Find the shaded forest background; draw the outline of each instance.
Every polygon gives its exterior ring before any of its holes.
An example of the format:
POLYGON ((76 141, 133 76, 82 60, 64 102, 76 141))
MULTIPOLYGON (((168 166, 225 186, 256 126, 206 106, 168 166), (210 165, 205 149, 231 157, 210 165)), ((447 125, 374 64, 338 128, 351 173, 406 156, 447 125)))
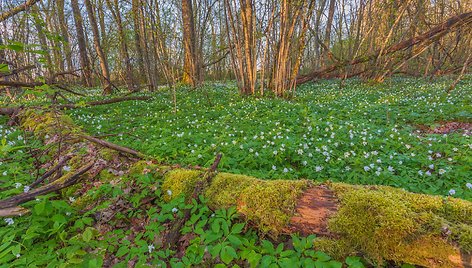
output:
POLYGON ((433 78, 438 75, 461 74, 468 71, 472 50, 472 33, 470 25, 472 21, 472 1, 354 0, 282 0, 278 1, 224 0, 145 0, 46 0, 10 1, 1 0, 0 5, 0 85, 6 86, 8 94, 12 94, 11 87, 40 86, 44 84, 81 84, 86 87, 101 86, 104 94, 109 94, 123 85, 130 91, 155 90, 161 85, 173 85, 180 83, 196 87, 209 80, 236 80, 241 93, 251 95, 269 92, 282 96, 293 95, 297 84, 324 78, 346 78, 356 76, 375 81, 381 81, 394 74, 433 78))

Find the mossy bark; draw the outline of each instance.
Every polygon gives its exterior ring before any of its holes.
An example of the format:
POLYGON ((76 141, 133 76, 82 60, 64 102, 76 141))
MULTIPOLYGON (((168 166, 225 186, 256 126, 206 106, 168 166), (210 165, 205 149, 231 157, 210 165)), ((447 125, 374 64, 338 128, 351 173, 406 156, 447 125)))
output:
MULTIPOLYGON (((244 218, 263 233, 273 237, 293 233, 320 235, 315 242, 316 248, 339 258, 354 254, 363 256, 374 264, 379 266, 388 261, 399 263, 407 263, 429 267, 471 267, 472 237, 472 202, 454 198, 411 193, 400 189, 382 186, 360 186, 329 182, 318 184, 305 180, 262 180, 252 177, 227 173, 218 173, 205 188, 203 193, 209 201, 210 207, 217 209, 235 206, 244 218)), ((81 129, 74 125, 70 118, 59 113, 34 110, 24 110, 19 115, 21 126, 31 131, 47 143, 56 144, 59 137, 67 153, 72 155, 73 170, 80 169, 82 164, 95 161, 93 167, 80 177, 83 179, 94 179, 108 184, 115 177, 131 178, 135 174, 148 173, 155 170, 159 175, 156 179, 162 180, 162 188, 167 200, 183 195, 191 196, 196 185, 202 181, 206 170, 190 169, 158 164, 152 161, 138 161, 120 158, 119 153, 103 147, 83 138, 84 134, 81 129), (126 170, 117 175, 113 172, 101 172, 105 167, 120 168, 120 161, 127 161, 126 170)), ((60 149, 50 151, 51 156, 58 153, 60 149)), ((57 183, 66 178, 66 174, 57 183)))

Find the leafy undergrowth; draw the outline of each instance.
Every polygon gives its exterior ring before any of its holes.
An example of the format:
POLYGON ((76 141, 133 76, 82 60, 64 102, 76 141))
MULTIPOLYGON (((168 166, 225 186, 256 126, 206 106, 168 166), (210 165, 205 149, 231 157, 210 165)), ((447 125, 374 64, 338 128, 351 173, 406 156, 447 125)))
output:
POLYGON ((433 82, 411 79, 393 79, 387 83, 371 86, 352 79, 341 90, 337 81, 326 81, 299 87, 296 101, 267 98, 247 98, 237 95, 236 90, 232 84, 215 84, 193 91, 179 88, 177 98, 178 112, 174 115, 171 95, 166 90, 155 93, 152 101, 119 103, 112 105, 71 110, 70 115, 90 133, 98 136, 103 135, 110 141, 133 148, 166 162, 208 166, 218 151, 224 154, 220 170, 268 179, 279 178, 303 178, 322 181, 327 179, 354 184, 377 184, 393 186, 420 193, 446 195, 472 200, 471 168, 472 164, 472 144, 470 134, 458 129, 446 134, 436 134, 418 130, 418 125, 434 130, 445 121, 472 122, 472 80, 464 80, 449 96, 444 90, 451 81, 446 80, 433 82))
MULTIPOLYGON (((152 92, 153 100, 148 102, 127 102, 104 106, 76 109, 68 113, 88 132, 143 152, 165 162, 209 166, 217 151, 225 155, 218 169, 267 179, 282 178, 304 178, 322 181, 329 179, 354 184, 383 184, 429 194, 451 195, 472 201, 471 161, 471 137, 460 130, 443 135, 425 131, 415 132, 419 124, 435 129, 440 122, 451 121, 471 122, 472 118, 471 98, 471 81, 464 81, 450 96, 443 93, 448 81, 429 84, 418 80, 400 79, 384 85, 368 86, 353 79, 341 91, 335 81, 299 87, 298 98, 292 101, 268 98, 258 99, 240 97, 230 84, 210 85, 198 91, 178 90, 178 113, 173 115, 171 97, 167 91, 152 92)), ((31 213, 20 217, 3 219, 0 225, 0 266, 19 267, 127 267, 160 266, 183 267, 195 266, 216 267, 277 267, 365 267, 376 263, 356 257, 349 257, 342 262, 333 260, 313 244, 313 237, 279 237, 277 241, 261 238, 251 225, 237 215, 234 208, 212 211, 203 197, 188 204, 183 196, 169 199, 170 192, 162 189, 160 175, 150 172, 146 174, 138 173, 104 182, 98 181, 91 186, 81 185, 65 191, 66 201, 57 195, 43 196, 26 204, 31 213), (163 250, 163 238, 177 219, 181 218, 188 208, 193 216, 184 225, 178 248, 163 250), (74 197, 77 190, 85 194, 74 197)), ((28 185, 48 168, 42 166, 48 159, 36 151, 48 149, 19 129, 6 127, 7 119, 0 117, 0 175, 1 199, 29 190, 28 185)), ((86 99, 100 99, 94 95, 86 99)), ((36 99, 30 104, 42 102, 36 99)))
MULTIPOLYGON (((93 187, 88 187, 87 184, 76 186, 63 192, 70 199, 64 200, 55 195, 43 196, 24 204, 32 213, 20 217, 3 219, 0 230, 0 266, 17 267, 185 267, 199 266, 218 267, 342 267, 343 263, 335 260, 314 247, 314 236, 303 238, 294 235, 290 237, 281 237, 279 242, 262 239, 243 219, 239 218, 235 208, 213 211, 207 205, 207 201, 201 196, 190 203, 185 203, 185 197, 181 195, 169 201, 165 201, 172 192, 161 190, 162 178, 160 173, 149 170, 144 174, 138 173, 112 179, 109 183, 102 181, 93 182, 93 187), (184 216, 184 210, 191 210, 191 217, 180 230, 182 234, 178 247, 171 250, 163 247, 163 239, 178 219, 184 216), (82 192, 83 188, 88 189, 85 194, 74 197, 73 193, 82 192)), ((361 257, 350 257, 344 260, 347 267, 365 267, 361 257)), ((102 179, 108 176, 102 173, 102 179)))

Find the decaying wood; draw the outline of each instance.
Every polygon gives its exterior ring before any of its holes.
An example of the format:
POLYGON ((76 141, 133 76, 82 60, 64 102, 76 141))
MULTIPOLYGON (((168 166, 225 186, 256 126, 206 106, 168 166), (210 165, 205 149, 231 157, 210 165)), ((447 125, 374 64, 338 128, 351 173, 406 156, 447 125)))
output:
MULTIPOLYGON (((102 105, 111 104, 124 101, 139 100, 148 100, 152 98, 148 96, 126 96, 124 97, 120 97, 108 99, 107 100, 95 101, 88 102, 84 105, 87 106, 95 106, 102 105)), ((62 105, 58 105, 57 108, 62 109, 68 109, 77 108, 81 107, 81 105, 73 104, 64 104, 62 105)))
POLYGON ((8 217, 21 216, 26 214, 30 211, 28 209, 18 206, 14 207, 11 207, 0 209, 0 217, 8 217))
POLYGON ((35 189, 4 199, 0 201, 0 209, 4 209, 14 207, 18 205, 35 199, 38 195, 43 195, 63 189, 72 185, 76 183, 81 177, 84 174, 88 171, 94 166, 94 162, 90 162, 83 166, 71 175, 64 175, 63 180, 57 180, 54 182, 35 189))
POLYGON ((141 153, 126 147, 120 146, 116 144, 87 135, 81 134, 80 137, 110 149, 112 149, 116 151, 134 156, 140 159, 143 159, 147 157, 145 155, 141 153))
POLYGON ((72 157, 70 155, 63 157, 58 163, 58 164, 46 172, 39 178, 31 184, 30 183, 30 188, 34 188, 35 187, 41 183, 46 179, 49 177, 64 166, 70 159, 72 157))
POLYGON ((444 22, 424 33, 398 43, 394 44, 382 51, 378 51, 375 53, 370 55, 357 57, 351 60, 341 62, 327 67, 320 70, 317 70, 305 75, 299 76, 297 79, 297 84, 305 83, 319 78, 338 69, 363 63, 374 60, 380 56, 388 55, 403 50, 407 49, 425 42, 431 42, 449 33, 456 31, 465 27, 472 23, 472 11, 470 12, 464 13, 450 18, 444 22))

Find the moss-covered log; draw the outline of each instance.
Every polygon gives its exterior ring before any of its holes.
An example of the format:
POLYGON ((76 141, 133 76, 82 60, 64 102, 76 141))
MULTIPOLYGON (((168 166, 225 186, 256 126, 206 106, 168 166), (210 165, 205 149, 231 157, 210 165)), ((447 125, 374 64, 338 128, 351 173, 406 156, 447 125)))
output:
MULTIPOLYGON (((382 186, 362 186, 328 182, 317 184, 307 180, 263 180, 252 177, 227 173, 218 173, 204 189, 203 193, 209 201, 210 208, 226 208, 235 206, 248 222, 263 234, 275 237, 291 233, 318 234, 315 244, 317 248, 339 258, 355 254, 361 255, 380 265, 386 261, 414 264, 429 267, 472 267, 472 202, 454 198, 411 193, 401 189, 382 186)), ((72 156, 69 164, 73 172, 84 168, 83 163, 94 161, 94 166, 82 175, 80 179, 109 181, 114 172, 103 172, 105 167, 123 171, 116 177, 122 177, 130 174, 156 172, 156 180, 160 180, 168 201, 181 195, 191 196, 196 186, 202 183, 206 169, 186 169, 164 165, 151 161, 139 161, 121 156, 119 152, 84 138, 85 134, 81 129, 74 125, 70 118, 58 112, 48 112, 33 110, 23 110, 18 116, 21 126, 29 130, 49 144, 62 143, 61 148, 54 147, 49 153, 52 157, 61 152, 72 156)), ((84 196, 76 204, 82 204, 88 196, 84 196)), ((3 209, 17 210, 11 206, 3 209)))

